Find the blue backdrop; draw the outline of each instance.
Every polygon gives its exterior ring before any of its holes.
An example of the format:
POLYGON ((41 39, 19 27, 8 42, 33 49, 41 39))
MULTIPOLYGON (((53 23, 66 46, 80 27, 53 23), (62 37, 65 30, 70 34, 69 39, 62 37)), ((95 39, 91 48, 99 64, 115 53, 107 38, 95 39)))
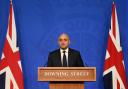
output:
MULTIPOLYGON (((15 13, 16 23, 18 34, 21 56, 23 71, 24 77, 25 89, 48 89, 48 83, 46 82, 38 82, 37 79, 37 69, 39 66, 43 66, 47 61, 48 53, 53 50, 58 48, 57 42, 57 38, 59 34, 64 33, 62 32, 68 33, 71 39, 71 43, 70 47, 79 50, 84 60, 88 65, 89 66, 96 66, 97 72, 97 81, 95 82, 86 82, 85 85, 86 89, 104 89, 103 86, 102 75, 106 49, 107 43, 108 34, 110 25, 111 16, 112 0, 13 0, 13 2, 15 13)), ((128 27, 126 23, 128 24, 126 21, 126 11, 128 12, 126 8, 126 0, 117 0, 116 3, 118 11, 119 20, 121 36, 121 43, 122 43, 126 66, 128 66, 128 27)), ((0 54, 1 54, 7 28, 7 22, 9 10, 9 0, 0 0, 0 54)), ((126 67, 127 72, 128 72, 128 68, 126 67)))

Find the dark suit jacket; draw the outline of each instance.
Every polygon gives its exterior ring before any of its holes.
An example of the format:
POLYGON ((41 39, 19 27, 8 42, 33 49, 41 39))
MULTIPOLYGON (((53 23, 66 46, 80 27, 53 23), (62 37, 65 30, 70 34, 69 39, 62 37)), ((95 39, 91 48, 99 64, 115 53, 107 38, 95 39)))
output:
MULTIPOLYGON (((68 59, 68 66, 71 67, 83 67, 84 66, 83 61, 81 57, 80 52, 73 49, 69 48, 68 59)), ((48 62, 47 66, 50 67, 62 67, 61 58, 60 49, 58 49, 54 51, 49 53, 48 60, 48 62)))

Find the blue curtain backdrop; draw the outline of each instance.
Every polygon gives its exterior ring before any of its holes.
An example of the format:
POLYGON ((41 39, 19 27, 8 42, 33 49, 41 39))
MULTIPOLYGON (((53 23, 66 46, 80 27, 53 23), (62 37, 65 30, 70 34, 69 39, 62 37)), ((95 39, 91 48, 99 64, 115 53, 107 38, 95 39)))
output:
POLYGON ((8 23, 9 9, 9 0, 0 0, 0 58, 1 56, 2 51, 3 47, 3 44, 5 43, 3 43, 5 39, 6 35, 7 27, 8 23))
MULTIPOLYGON (((108 34, 110 25, 111 16, 112 0, 13 0, 14 9, 15 13, 16 23, 18 33, 18 37, 20 48, 22 64, 24 77, 25 89, 48 89, 48 83, 46 82, 38 82, 37 79, 37 69, 39 66, 43 66, 46 64, 48 55, 49 52, 58 48, 57 42, 57 38, 62 32, 68 33, 71 39, 71 43, 70 47, 79 50, 81 54, 84 61, 85 62, 90 66, 96 66, 97 72, 97 81, 95 82, 86 82, 85 85, 86 89, 104 89, 103 86, 102 75, 106 49, 107 43, 108 34)), ((126 11, 128 12, 126 8, 126 1, 124 0, 117 0, 116 3, 117 4, 119 20, 121 36, 121 41, 123 48, 124 55, 127 72, 128 72, 128 67, 127 69, 128 63, 128 26, 126 20, 126 15, 128 19, 128 14, 126 14, 126 11)), ((8 15, 9 11, 9 0, 0 0, 0 54, 1 54, 4 41, 7 28, 8 15)))

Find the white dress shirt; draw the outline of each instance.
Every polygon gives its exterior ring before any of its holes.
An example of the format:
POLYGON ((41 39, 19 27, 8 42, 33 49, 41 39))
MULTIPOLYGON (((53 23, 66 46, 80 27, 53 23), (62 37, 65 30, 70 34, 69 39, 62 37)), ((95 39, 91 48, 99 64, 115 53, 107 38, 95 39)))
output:
POLYGON ((61 62, 63 66, 63 55, 64 55, 63 51, 65 51, 66 58, 67 64, 68 67, 68 56, 69 48, 68 48, 64 50, 62 49, 60 49, 61 58, 61 62))

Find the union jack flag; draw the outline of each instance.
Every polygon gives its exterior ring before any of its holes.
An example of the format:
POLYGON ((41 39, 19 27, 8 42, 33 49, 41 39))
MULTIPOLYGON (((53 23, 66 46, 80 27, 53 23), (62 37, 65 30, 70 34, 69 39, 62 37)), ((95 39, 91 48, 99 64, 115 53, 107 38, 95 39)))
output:
POLYGON ((24 89, 23 82, 23 75, 21 65, 20 57, 19 48, 17 46, 17 40, 16 27, 15 23, 14 14, 12 2, 10 4, 10 11, 8 24, 8 28, 5 41, 4 44, 4 46, 1 59, 0 62, 0 89, 24 89))
POLYGON ((120 40, 119 29, 118 20, 116 10, 116 6, 117 5, 113 4, 112 11, 111 27, 111 28, 109 32, 108 45, 106 53, 106 57, 104 67, 103 80, 104 78, 104 88, 107 89, 128 89, 127 85, 126 76, 124 63, 122 49, 120 44, 120 40))

